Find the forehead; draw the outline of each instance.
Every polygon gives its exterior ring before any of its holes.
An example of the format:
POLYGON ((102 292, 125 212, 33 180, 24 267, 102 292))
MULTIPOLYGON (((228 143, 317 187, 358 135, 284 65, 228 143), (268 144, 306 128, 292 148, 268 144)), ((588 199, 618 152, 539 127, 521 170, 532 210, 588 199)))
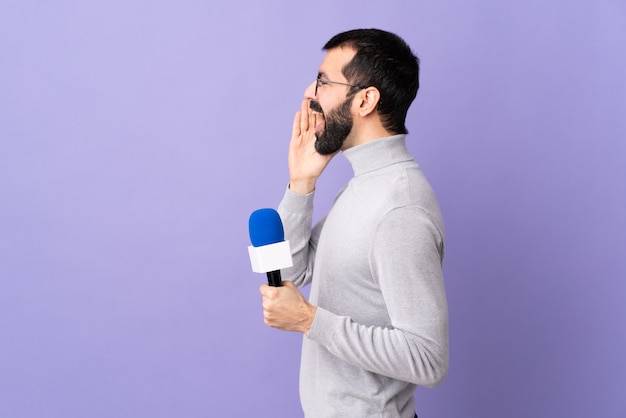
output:
POLYGON ((352 59, 356 53, 354 49, 346 47, 339 47, 328 50, 320 66, 319 71, 320 76, 337 81, 342 81, 343 77, 342 70, 352 59))

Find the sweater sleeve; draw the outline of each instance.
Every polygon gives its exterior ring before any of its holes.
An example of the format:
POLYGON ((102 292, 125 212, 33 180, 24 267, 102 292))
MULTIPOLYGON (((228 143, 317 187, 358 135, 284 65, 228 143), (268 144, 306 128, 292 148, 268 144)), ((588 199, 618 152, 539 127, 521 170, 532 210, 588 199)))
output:
POLYGON ((282 279, 292 281, 297 287, 302 287, 310 283, 312 275, 313 264, 321 224, 312 230, 313 206, 314 192, 307 195, 299 195, 287 188, 282 201, 279 205, 278 210, 285 232, 285 239, 289 241, 292 254, 293 263, 293 267, 281 270, 282 279))
POLYGON ((408 206, 393 210, 385 216, 378 227, 369 257, 372 274, 379 286, 386 305, 391 325, 386 327, 372 326, 357 323, 348 317, 336 315, 319 307, 308 338, 321 344, 337 357, 356 366, 378 374, 424 386, 435 386, 443 380, 448 370, 448 316, 442 270, 443 248, 443 233, 422 209, 414 206, 408 206))

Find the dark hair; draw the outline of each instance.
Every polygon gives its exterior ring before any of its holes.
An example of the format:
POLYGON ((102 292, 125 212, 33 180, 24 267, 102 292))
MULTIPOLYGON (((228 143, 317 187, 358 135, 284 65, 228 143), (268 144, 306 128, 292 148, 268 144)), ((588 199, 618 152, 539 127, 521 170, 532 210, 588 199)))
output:
POLYGON ((341 70, 348 82, 363 86, 373 86, 379 90, 381 96, 378 109, 384 128, 395 134, 406 133, 405 121, 407 112, 417 93, 419 86, 419 60, 404 40, 392 33, 377 29, 356 29, 337 34, 324 45, 323 50, 328 50, 340 47, 348 47, 353 49, 356 53, 352 60, 341 70))

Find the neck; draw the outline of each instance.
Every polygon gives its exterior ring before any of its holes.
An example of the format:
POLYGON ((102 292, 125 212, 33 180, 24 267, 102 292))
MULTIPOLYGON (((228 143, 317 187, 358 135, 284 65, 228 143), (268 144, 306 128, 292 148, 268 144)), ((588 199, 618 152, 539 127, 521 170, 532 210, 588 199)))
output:
POLYGON ((387 130, 381 124, 372 124, 368 126, 357 126, 355 123, 350 134, 346 139, 342 148, 344 151, 355 146, 363 144, 382 138, 394 135, 395 134, 387 130))

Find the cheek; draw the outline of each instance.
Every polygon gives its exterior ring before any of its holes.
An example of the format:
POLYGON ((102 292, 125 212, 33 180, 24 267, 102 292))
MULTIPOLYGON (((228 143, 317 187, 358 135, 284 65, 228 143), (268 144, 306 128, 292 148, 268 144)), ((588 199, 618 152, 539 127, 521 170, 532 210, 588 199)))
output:
POLYGON ((328 115, 330 113, 335 109, 336 109, 337 105, 335 101, 327 99, 325 100, 320 99, 319 103, 323 111, 324 115, 328 115))

